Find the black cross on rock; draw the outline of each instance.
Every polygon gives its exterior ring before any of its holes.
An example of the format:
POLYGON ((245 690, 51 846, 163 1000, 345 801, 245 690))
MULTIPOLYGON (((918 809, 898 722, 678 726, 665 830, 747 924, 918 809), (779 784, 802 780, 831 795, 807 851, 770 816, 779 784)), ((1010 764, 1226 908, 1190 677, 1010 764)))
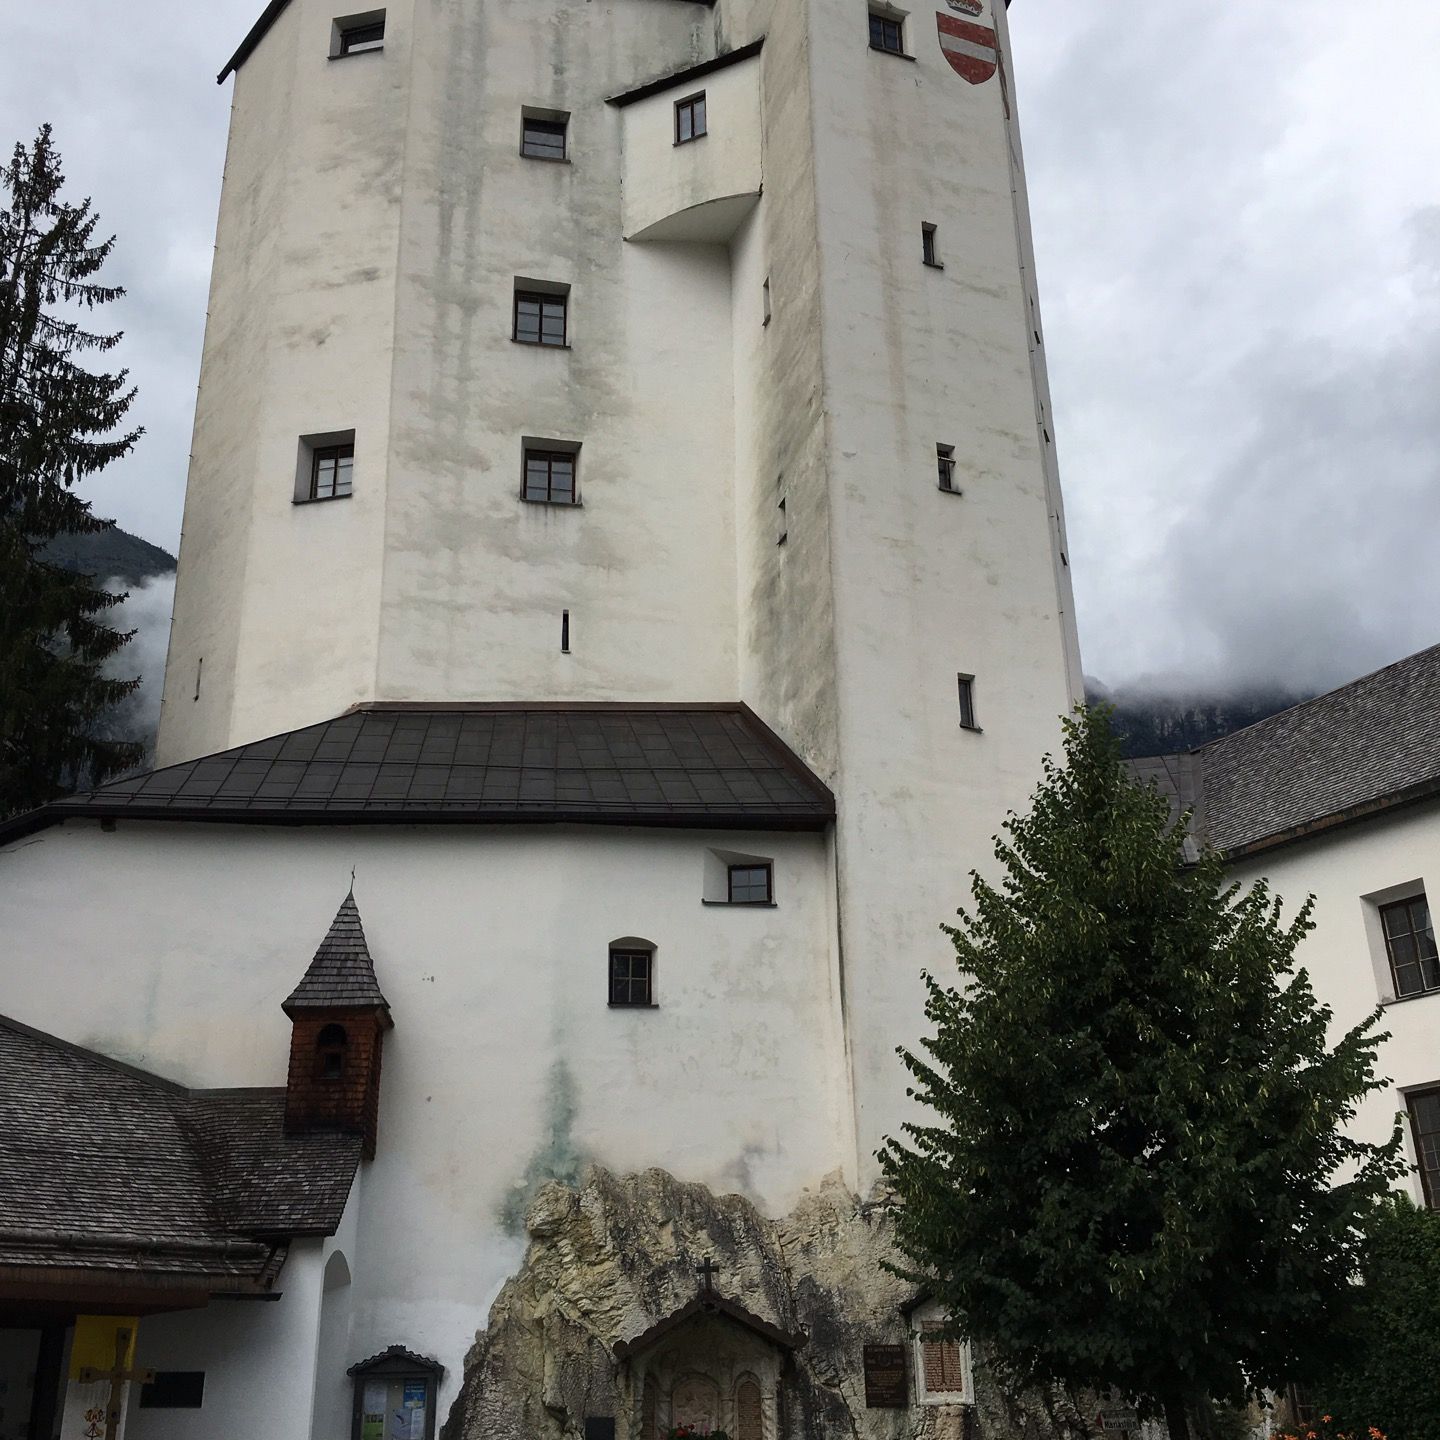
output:
POLYGON ((713 1294, 713 1276, 719 1272, 711 1258, 707 1256, 702 1265, 695 1267, 696 1273, 703 1278, 703 1290, 705 1294, 713 1294))

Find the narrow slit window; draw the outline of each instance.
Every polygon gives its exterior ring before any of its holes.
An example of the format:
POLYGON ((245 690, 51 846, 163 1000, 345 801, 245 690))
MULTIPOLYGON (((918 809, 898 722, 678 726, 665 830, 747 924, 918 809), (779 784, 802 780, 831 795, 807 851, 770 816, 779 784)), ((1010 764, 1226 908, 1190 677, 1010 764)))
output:
POLYGON ((379 18, 352 22, 339 22, 338 54, 342 56, 382 49, 385 35, 385 21, 383 11, 379 18))
POLYGON ((728 899, 730 904, 773 904, 773 867, 769 864, 746 864, 732 864, 728 868, 728 899))
POLYGON ((515 293, 512 338, 519 343, 548 346, 565 347, 568 343, 568 295, 561 293, 544 293, 517 289, 515 293))
POLYGON ((563 505, 577 504, 576 473, 577 452, 527 448, 524 453, 523 499, 530 502, 563 505))
POLYGON ((973 675, 961 674, 957 676, 960 725, 967 730, 978 731, 980 728, 976 722, 974 687, 975 679, 973 675))
POLYGON ((561 652, 566 654, 570 653, 570 614, 569 610, 562 610, 561 637, 561 652))
POLYGON ((544 119, 525 116, 522 120, 521 154, 528 158, 561 161, 567 159, 568 119, 544 119))
POLYGON ((707 133, 706 101, 705 92, 700 93, 675 102, 675 141, 677 145, 700 138, 707 133))
POLYGON ((936 242, 937 228, 934 224, 924 223, 922 227, 922 258, 925 265, 932 268, 944 268, 937 256, 936 242))
POLYGON ((351 495, 354 452, 353 443, 316 447, 313 453, 309 499, 316 500, 343 498, 351 495))
POLYGON ((763 282, 762 291, 762 326, 769 326, 772 317, 771 284, 768 275, 763 282))
POLYGON ((778 504, 777 539, 777 545, 783 545, 787 542, 788 532, 787 503, 785 499, 781 499, 778 504))
POLYGON ((954 446, 940 443, 936 444, 937 459, 938 488, 949 493, 960 494, 956 482, 956 463, 954 446))
POLYGON ((609 952, 609 1004, 614 1007, 646 1007, 652 1005, 653 951, 646 949, 622 948, 612 947, 609 952))
POLYGON ((869 15, 869 28, 870 48, 893 54, 904 54, 903 33, 903 20, 872 10, 869 15))

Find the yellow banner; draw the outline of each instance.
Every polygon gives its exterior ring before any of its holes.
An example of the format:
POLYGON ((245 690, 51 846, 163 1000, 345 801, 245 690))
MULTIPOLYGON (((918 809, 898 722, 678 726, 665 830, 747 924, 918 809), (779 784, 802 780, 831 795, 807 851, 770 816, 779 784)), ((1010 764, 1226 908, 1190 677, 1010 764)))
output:
POLYGON ((79 1315, 76 1320, 68 1378, 78 1382, 82 1370, 87 1369, 109 1374, 115 1371, 128 1372, 133 1370, 138 1323, 137 1317, 79 1315), (122 1332, 126 1332, 125 1339, 121 1340, 122 1332))

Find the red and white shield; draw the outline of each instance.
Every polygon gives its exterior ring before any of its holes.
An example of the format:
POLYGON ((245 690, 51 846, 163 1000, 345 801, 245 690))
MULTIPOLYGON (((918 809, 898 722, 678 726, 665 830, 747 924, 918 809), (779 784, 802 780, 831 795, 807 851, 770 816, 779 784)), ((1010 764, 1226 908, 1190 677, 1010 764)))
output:
POLYGON ((941 49, 952 69, 971 84, 983 84, 995 75, 1000 62, 995 29, 937 11, 936 17, 941 49))

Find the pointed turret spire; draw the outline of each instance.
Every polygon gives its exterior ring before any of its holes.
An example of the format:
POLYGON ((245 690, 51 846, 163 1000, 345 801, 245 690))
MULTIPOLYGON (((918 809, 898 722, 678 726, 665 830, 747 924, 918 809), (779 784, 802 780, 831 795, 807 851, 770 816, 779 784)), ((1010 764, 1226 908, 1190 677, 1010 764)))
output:
POLYGON ((302 979, 281 1006, 293 1023, 288 1075, 285 1124, 287 1131, 342 1130, 363 1135, 365 1158, 374 1158, 377 1133, 382 1036, 393 1025, 387 1001, 379 986, 354 894, 352 885, 302 979))
POLYGON ((317 950, 304 976, 282 1005, 284 1012, 293 1016, 297 1010, 350 1009, 375 1006, 383 1009, 389 1022, 389 1005, 379 987, 352 888, 340 906, 327 934, 317 950))

